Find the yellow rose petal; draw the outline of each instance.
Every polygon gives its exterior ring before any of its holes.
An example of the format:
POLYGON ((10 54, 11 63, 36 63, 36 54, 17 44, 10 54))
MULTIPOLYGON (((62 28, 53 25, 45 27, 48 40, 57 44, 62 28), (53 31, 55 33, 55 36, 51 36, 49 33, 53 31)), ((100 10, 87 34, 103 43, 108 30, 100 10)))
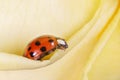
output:
MULTIPOLYGON (((27 1, 1 1, 0 5, 1 5, 0 11, 1 10, 3 10, 4 11, 0 13, 0 27, 0 34, 1 38, 0 43, 1 44, 0 47, 1 54, 5 53, 16 54, 21 56, 23 55, 25 46, 35 37, 45 34, 52 34, 56 36, 60 36, 64 38, 68 41, 69 37, 73 35, 70 35, 74 33, 80 28, 84 26, 83 25, 90 20, 95 13, 94 13, 98 7, 99 3, 98 1, 94 0, 92 2, 88 0, 84 1, 80 1, 78 0, 74 1, 72 0, 64 2, 64 0, 55 0, 57 1, 51 0, 52 1, 44 0, 40 0, 31 1, 33 0, 29 0, 27 1), (95 8, 93 4, 97 4, 95 8), (88 5, 85 4, 87 3, 88 5), (84 17, 84 21, 83 19, 84 17)), ((1 69, 23 69, 23 66, 26 68, 28 67, 28 69, 32 67, 30 66, 31 67, 24 65, 24 64, 20 66, 15 66, 13 65, 17 63, 16 62, 12 64, 8 66, 10 67, 5 66, 1 66, 0 70, 1 69)), ((8 60, 7 61, 5 60, 6 58, 1 55, 0 55, 4 60, 0 63, 3 64, 9 64, 10 59, 12 58, 16 60, 15 56, 10 55, 6 54, 8 60)), ((62 56, 64 56, 58 53, 65 54, 74 47, 70 45, 69 46, 70 49, 67 51, 59 51, 55 53, 58 54, 59 54, 61 59, 62 56)), ((55 61, 59 59, 59 57, 58 56, 51 59, 50 63, 54 63, 55 61)), ((21 58, 20 58, 17 64, 21 64, 22 61, 21 58)), ((28 64, 26 61, 26 64, 31 65, 28 61, 28 64)), ((42 67, 38 65, 37 65, 37 67, 42 67)), ((70 44, 71 41, 67 42, 70 44)), ((35 63, 33 60, 33 64, 35 63)), ((17 56, 18 58, 20 57, 18 56, 17 56)), ((33 68, 35 67, 33 66, 32 66, 33 68)))
POLYGON ((119 80, 120 78, 120 69, 119 71, 120 63, 119 65, 120 57, 119 59, 120 55, 120 48, 119 50, 120 44, 119 45, 120 41, 120 36, 119 38, 120 30, 120 8, 116 13, 113 20, 112 20, 108 26, 108 27, 103 34, 98 43, 90 58, 88 65, 86 67, 84 79, 87 80, 119 80))
MULTIPOLYGON (((102 34, 107 28, 109 23, 113 17, 116 13, 119 1, 117 0, 116 1, 112 0, 79 0, 67 0, 69 1, 61 0, 50 0, 52 1, 44 0, 40 0, 31 1, 33 0, 19 1, 13 1, 15 0, 11 1, 5 2, 7 1, 2 1, 0 10, 3 10, 3 14, 1 11, 0 20, 1 18, 0 31, 1 29, 0 34, 2 36, 2 40, 0 42, 1 56, 0 54, 1 60, 1 65, 3 65, 1 68, 0 75, 0 79, 3 80, 25 80, 59 80, 77 80, 88 79, 88 74, 91 68, 89 66, 91 65, 91 61, 94 57, 93 56, 90 61, 89 57, 94 54, 92 53, 96 48, 97 43, 98 44, 102 34), (69 47, 66 52, 60 51, 56 51, 54 56, 48 61, 43 62, 39 63, 38 62, 29 60, 23 57, 20 57, 16 55, 6 54, 5 52, 18 54, 21 55, 23 54, 23 50, 28 41, 32 39, 37 36, 41 35, 44 34, 52 34, 63 37, 68 41, 69 47), (49 66, 45 66, 45 65, 50 64, 49 66), (9 68, 9 71, 5 71, 3 70, 8 70, 9 68), (86 66, 87 61, 88 65, 86 66), (19 69, 20 70, 15 70, 15 69, 19 69), (25 65, 23 61, 25 61, 25 65), (7 34, 10 33, 9 35, 7 34), (7 61, 6 59, 7 56, 7 61), (6 65, 9 64, 8 66, 6 65)), ((89 74, 92 75, 92 73, 89 74)))

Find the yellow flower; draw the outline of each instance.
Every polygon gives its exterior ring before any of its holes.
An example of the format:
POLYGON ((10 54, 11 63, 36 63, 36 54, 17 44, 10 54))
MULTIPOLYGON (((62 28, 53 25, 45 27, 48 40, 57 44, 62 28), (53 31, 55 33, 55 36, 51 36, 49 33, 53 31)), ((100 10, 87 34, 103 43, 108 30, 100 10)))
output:
POLYGON ((0 80, 120 80, 120 62, 119 64, 120 58, 120 4, 120 0, 21 0, 0 0, 0 38, 1 36, 0 43, 0 80), (50 34, 61 37, 65 38, 69 44, 69 48, 65 51, 56 51, 54 56, 52 56, 50 60, 42 61, 44 62, 30 60, 21 56, 24 54, 24 49, 28 42, 34 38, 44 34, 50 34))

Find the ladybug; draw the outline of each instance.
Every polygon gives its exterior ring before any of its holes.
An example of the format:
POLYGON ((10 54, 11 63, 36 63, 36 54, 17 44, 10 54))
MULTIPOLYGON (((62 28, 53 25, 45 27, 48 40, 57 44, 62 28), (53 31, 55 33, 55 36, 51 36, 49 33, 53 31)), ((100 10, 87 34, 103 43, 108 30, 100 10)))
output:
POLYGON ((65 40, 61 38, 50 35, 45 35, 41 36, 35 39, 31 42, 30 42, 25 50, 24 57, 26 57, 33 60, 40 60, 44 57, 48 55, 52 52, 56 50, 57 49, 66 50, 64 49, 68 48, 68 46, 65 40))

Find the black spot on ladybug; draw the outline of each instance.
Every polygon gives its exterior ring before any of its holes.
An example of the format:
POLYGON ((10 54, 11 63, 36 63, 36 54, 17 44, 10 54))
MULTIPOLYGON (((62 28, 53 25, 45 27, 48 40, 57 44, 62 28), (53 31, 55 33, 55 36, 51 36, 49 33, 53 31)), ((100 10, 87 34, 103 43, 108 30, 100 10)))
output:
POLYGON ((36 46, 39 46, 40 44, 39 40, 38 42, 37 40, 35 43, 36 46))
POLYGON ((30 52, 30 56, 33 57, 35 56, 34 52, 30 52))
POLYGON ((29 52, 31 49, 31 47, 29 47, 28 50, 29 52))
POLYGON ((43 52, 47 51, 46 50, 46 46, 45 48, 44 46, 39 49, 43 52))
POLYGON ((55 41, 52 39, 47 40, 51 43, 55 41))

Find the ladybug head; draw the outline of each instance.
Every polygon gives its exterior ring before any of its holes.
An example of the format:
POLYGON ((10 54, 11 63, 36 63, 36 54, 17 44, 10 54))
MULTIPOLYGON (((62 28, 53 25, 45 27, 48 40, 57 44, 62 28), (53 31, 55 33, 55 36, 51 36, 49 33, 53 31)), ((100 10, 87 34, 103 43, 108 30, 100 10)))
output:
POLYGON ((58 38, 57 39, 58 44, 57 47, 59 49, 66 50, 64 49, 68 48, 68 45, 64 39, 58 38))

